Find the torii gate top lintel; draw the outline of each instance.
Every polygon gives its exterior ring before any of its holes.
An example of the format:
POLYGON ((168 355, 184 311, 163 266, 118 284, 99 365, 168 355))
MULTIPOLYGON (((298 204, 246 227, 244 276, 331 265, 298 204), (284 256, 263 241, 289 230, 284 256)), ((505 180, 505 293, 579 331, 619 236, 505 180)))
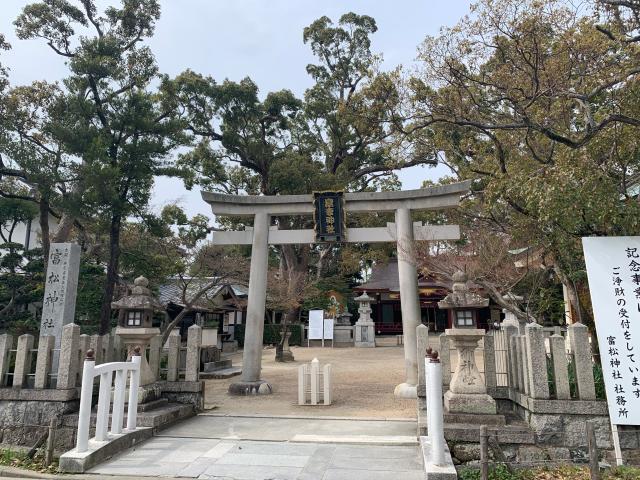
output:
MULTIPOLYGON (((367 192, 344 193, 345 212, 395 211, 400 208, 407 208, 411 210, 428 210, 452 208, 457 206, 461 195, 467 193, 470 187, 470 181, 403 191, 367 192)), ((209 192, 202 192, 202 199, 211 205, 212 212, 217 215, 252 216, 258 213, 267 213, 271 215, 312 215, 314 211, 313 194, 260 196, 250 195, 232 195, 209 192)))

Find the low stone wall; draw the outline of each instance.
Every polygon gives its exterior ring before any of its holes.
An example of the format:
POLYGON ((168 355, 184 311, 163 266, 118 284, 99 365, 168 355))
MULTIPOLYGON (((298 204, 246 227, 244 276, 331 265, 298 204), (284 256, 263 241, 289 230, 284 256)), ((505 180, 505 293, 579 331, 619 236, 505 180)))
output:
MULTIPOLYGON (((59 452, 67 451, 75 446, 76 431, 79 401, 79 389, 58 390, 54 389, 32 389, 0 388, 0 444, 18 446, 32 446, 41 435, 46 432, 51 419, 57 419, 55 450, 59 452)), ((170 403, 185 404, 193 414, 202 409, 204 401, 204 386, 202 381, 181 382, 159 382, 155 384, 162 398, 166 398, 170 403)), ((97 402, 97 389, 93 399, 97 402)), ((94 435, 92 427, 89 435, 94 435)), ((173 418, 167 416, 168 422, 173 418)), ((149 415, 153 410, 144 414, 149 415)), ((157 426, 155 422, 151 426, 157 426)))

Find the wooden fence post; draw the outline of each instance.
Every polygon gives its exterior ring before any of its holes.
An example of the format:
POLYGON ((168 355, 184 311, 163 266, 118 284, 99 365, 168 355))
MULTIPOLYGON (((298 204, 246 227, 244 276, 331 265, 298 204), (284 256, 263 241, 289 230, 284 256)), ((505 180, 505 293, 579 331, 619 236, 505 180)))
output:
POLYGON ((480 428, 480 458, 481 476, 481 480, 488 480, 488 439, 487 426, 483 424, 480 428))

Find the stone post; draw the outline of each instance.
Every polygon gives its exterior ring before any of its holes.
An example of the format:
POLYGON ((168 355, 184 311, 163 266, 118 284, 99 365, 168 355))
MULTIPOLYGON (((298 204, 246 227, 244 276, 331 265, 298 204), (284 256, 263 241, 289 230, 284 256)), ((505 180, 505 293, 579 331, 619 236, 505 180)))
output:
POLYGON ((150 342, 149 353, 149 366, 151 371, 156 381, 159 377, 160 367, 160 355, 162 347, 161 344, 162 335, 158 335, 151 338, 150 342))
POLYGON ((528 359, 529 355, 527 346, 526 337, 523 333, 517 336, 520 347, 519 358, 519 362, 521 373, 520 391, 529 396, 530 392, 530 372, 528 367, 529 363, 528 359))
POLYGON ((36 368, 34 384, 34 388, 39 389, 47 388, 49 383, 48 381, 52 366, 52 354, 55 344, 55 337, 51 335, 40 336, 39 340, 36 364, 36 368))
POLYGON ((179 351, 179 345, 180 337, 176 335, 170 335, 167 342, 168 346, 167 378, 167 382, 174 382, 178 380, 178 373, 179 351))
POLYGON ((113 336, 109 333, 102 336, 102 345, 103 353, 102 357, 105 362, 110 362, 114 361, 114 353, 113 336))
POLYGON ((445 335, 439 335, 440 349, 440 360, 442 367, 442 373, 443 385, 449 386, 451 379, 451 365, 450 348, 450 344, 449 337, 445 335))
POLYGON ((414 250, 413 225, 411 218, 411 211, 407 208, 400 208, 396 210, 395 216, 397 231, 397 247, 399 282, 404 343, 406 382, 397 386, 394 393, 397 397, 406 398, 416 398, 417 394, 418 373, 416 345, 416 328, 421 323, 416 264, 414 250))
POLYGON ((0 335, 0 387, 4 387, 6 383, 6 376, 8 372, 9 364, 9 357, 10 351, 13 347, 13 336, 7 333, 0 335))
POLYGON ((188 328, 186 362, 185 381, 195 382, 199 380, 200 360, 200 350, 202 342, 202 328, 195 324, 188 328))
POLYGON ((504 332, 505 340, 506 355, 507 367, 507 383, 510 388, 515 388, 516 384, 515 379, 516 366, 514 365, 515 359, 515 352, 512 348, 512 343, 511 339, 517 332, 517 327, 510 325, 506 325, 502 324, 501 330, 504 332))
POLYGON ((425 385, 425 365, 424 358, 428 345, 428 327, 420 323, 416 330, 417 346, 417 354, 419 358, 417 359, 418 369, 418 380, 417 395, 424 398, 426 394, 425 385))
POLYGON ((18 337, 17 347, 13 380, 13 387, 21 388, 25 385, 27 376, 30 372, 29 371, 31 356, 31 349, 33 349, 34 341, 33 335, 28 334, 24 334, 18 337))
POLYGON ((509 353, 509 386, 515 390, 519 390, 520 382, 520 370, 518 362, 519 356, 519 344, 517 334, 514 333, 512 336, 508 337, 509 353))
POLYGON ((530 373, 530 396, 535 399, 549 399, 548 374, 544 332, 542 327, 538 324, 534 323, 526 324, 525 335, 527 343, 527 350, 528 370, 530 373))
POLYGON ((271 394, 271 386, 260 378, 261 374, 261 362, 262 358, 264 325, 268 260, 268 241, 270 217, 268 213, 261 211, 254 215, 251 263, 245 336, 243 355, 243 369, 240 383, 232 383, 229 387, 229 393, 238 395, 257 394, 271 394))
POLYGON ((495 350, 495 339, 493 335, 488 334, 484 336, 484 370, 485 384, 489 395, 494 396, 497 385, 495 350))
POLYGON ((103 363, 107 363, 108 360, 104 359, 104 354, 102 346, 102 340, 103 342, 102 336, 96 334, 89 337, 89 348, 93 349, 95 357, 95 361, 96 365, 103 363))
POLYGON ((62 328, 62 332, 56 388, 59 389, 68 389, 75 388, 76 384, 76 378, 79 367, 77 357, 79 343, 80 329, 79 325, 71 323, 66 325, 62 328))
POLYGON ((567 328, 571 332, 570 336, 577 384, 578 396, 580 400, 596 400, 591 348, 588 335, 588 327, 581 323, 575 323, 567 328))
POLYGON ((570 399, 570 388, 568 376, 568 366, 565 343, 565 339, 560 335, 552 335, 550 338, 550 345, 552 357, 555 382, 556 398, 559 400, 566 400, 570 399))

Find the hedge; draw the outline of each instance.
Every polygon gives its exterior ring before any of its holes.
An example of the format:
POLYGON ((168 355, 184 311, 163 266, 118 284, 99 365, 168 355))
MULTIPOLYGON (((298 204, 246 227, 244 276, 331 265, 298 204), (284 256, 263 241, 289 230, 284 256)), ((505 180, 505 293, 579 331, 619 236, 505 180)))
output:
MULTIPOLYGON (((268 345, 275 345, 281 340, 281 324, 265 324, 264 327, 263 344, 268 345)), ((303 336, 302 334, 303 330, 303 325, 299 324, 292 325, 289 325, 288 329, 292 332, 289 342, 290 345, 301 345, 303 336)), ((235 332, 234 336, 241 348, 244 344, 245 330, 245 325, 236 325, 234 331, 235 332)))

